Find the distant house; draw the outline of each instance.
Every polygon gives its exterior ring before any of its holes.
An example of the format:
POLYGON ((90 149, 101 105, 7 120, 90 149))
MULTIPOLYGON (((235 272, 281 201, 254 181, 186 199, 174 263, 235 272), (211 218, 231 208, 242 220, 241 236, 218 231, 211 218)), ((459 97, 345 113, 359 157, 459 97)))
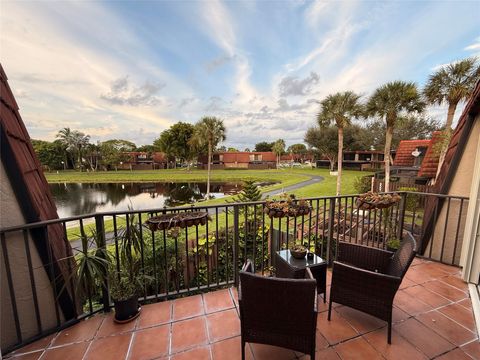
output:
POLYGON ((174 159, 172 158, 168 159, 165 153, 159 152, 148 153, 146 152, 126 152, 122 154, 125 154, 126 160, 119 164, 118 169, 139 170, 162 169, 167 168, 167 164, 170 162, 172 168, 174 165, 174 159))
MULTIPOLYGON (((379 150, 361 150, 357 151, 343 151, 343 169, 362 170, 368 170, 381 169, 383 166, 384 156, 383 151, 379 150)), ((330 164, 329 160, 326 158, 322 158, 316 162, 317 167, 322 168, 329 168, 330 164)))
POLYGON ((310 153, 299 154, 295 154, 292 153, 288 154, 281 155, 280 160, 281 163, 300 163, 311 162, 311 164, 314 160, 314 155, 310 153))
MULTIPOLYGON (((212 168, 215 169, 237 168, 250 169, 272 169, 276 168, 276 155, 272 152, 218 152, 213 154, 212 159, 212 168)), ((206 169, 208 161, 207 156, 203 155, 198 158, 199 166, 206 169)))

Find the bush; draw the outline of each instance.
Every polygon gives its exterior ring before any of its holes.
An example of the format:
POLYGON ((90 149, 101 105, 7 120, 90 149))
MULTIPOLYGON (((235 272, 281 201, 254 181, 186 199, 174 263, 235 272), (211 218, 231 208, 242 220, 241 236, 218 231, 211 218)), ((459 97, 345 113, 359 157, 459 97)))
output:
MULTIPOLYGON (((412 212, 418 207, 418 204, 420 199, 420 195, 412 194, 407 194, 406 199, 405 206, 405 210, 412 212)), ((397 189, 399 190, 397 191, 406 191, 415 192, 418 190, 414 187, 401 187, 397 189)))
POLYGON ((356 177, 353 185, 356 193, 361 194, 361 193, 365 193, 371 190, 371 176, 363 176, 361 177, 356 177))

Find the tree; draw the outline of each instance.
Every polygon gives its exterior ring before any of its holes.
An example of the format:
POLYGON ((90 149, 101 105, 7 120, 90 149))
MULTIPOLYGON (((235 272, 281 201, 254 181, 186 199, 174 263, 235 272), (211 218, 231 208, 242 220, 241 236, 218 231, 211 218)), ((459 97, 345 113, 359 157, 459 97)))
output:
POLYGON ((251 152, 250 147, 249 149, 248 147, 244 149, 244 152, 251 152))
POLYGON ((272 147, 272 151, 276 154, 277 160, 277 167, 280 163, 280 157, 285 151, 285 141, 282 139, 277 139, 279 140, 275 141, 272 147))
POLYGON ((166 130, 165 130, 161 133, 159 138, 155 139, 153 144, 155 149, 156 150, 162 152, 166 155, 167 161, 167 170, 169 167, 169 161, 168 161, 170 157, 174 156, 175 149, 174 146, 174 140, 172 132, 168 129, 166 130))
POLYGON ((32 145, 37 156, 41 164, 51 170, 54 169, 62 169, 66 166, 67 158, 67 151, 65 145, 58 140, 51 142, 40 140, 36 140, 32 139, 32 145))
POLYGON ((385 191, 389 192, 390 172, 390 162, 391 160, 390 153, 393 131, 401 114, 420 113, 424 110, 425 104, 422 100, 416 84, 412 82, 394 81, 386 84, 377 89, 370 98, 367 104, 367 115, 374 117, 378 117, 385 120, 386 124, 386 129, 384 153, 385 169, 385 191))
POLYGON ((238 152, 239 150, 233 147, 229 147, 227 150, 227 152, 238 152))
POLYGON ((335 126, 322 127, 322 128, 318 126, 314 127, 310 127, 307 131, 305 135, 304 140, 309 146, 312 150, 316 152, 319 157, 325 157, 329 160, 330 164, 330 170, 333 171, 337 160, 338 150, 338 137, 337 130, 335 126))
POLYGON ((209 198, 210 194, 210 179, 212 156, 213 148, 217 146, 219 142, 226 140, 226 130, 224 125, 223 120, 219 119, 215 117, 203 117, 200 121, 196 123, 195 128, 194 137, 197 143, 201 145, 208 145, 207 184, 207 189, 206 198, 209 198))
POLYGON ((117 150, 121 152, 131 152, 137 150, 136 145, 132 142, 127 140, 119 139, 110 139, 112 140, 107 140, 102 143, 110 145, 117 150))
POLYGON ((128 159, 128 157, 122 149, 124 149, 123 147, 119 146, 116 140, 108 140, 99 144, 99 150, 101 154, 101 159, 100 163, 106 168, 113 168, 117 171, 118 164, 121 162, 126 162, 128 159))
POLYGON ((216 149, 218 152, 227 152, 227 150, 226 146, 221 146, 216 149))
POLYGON ((82 152, 83 148, 89 144, 90 136, 83 133, 79 131, 73 130, 73 131, 68 127, 59 131, 56 136, 67 149, 71 155, 73 165, 81 170, 82 170, 83 162, 82 152), (77 159, 75 163, 75 158, 77 159))
POLYGON ((480 66, 477 61, 477 58, 472 57, 443 66, 437 71, 431 75, 423 91, 425 98, 429 104, 434 104, 441 105, 445 103, 448 104, 448 108, 443 139, 444 137, 437 170, 437 176, 443 162, 446 152, 452 129, 451 128, 458 103, 468 99, 472 93, 476 83, 480 78, 480 66))
MULTIPOLYGON (((411 114, 407 116, 399 116, 398 121, 395 127, 392 137, 391 148, 396 150, 401 140, 420 139, 429 139, 434 131, 440 130, 440 125, 438 121, 434 119, 419 115, 411 114)), ((360 142, 365 144, 364 149, 368 149, 372 147, 376 149, 384 148, 385 144, 386 126, 385 122, 381 119, 376 119, 370 123, 363 129, 363 132, 358 133, 356 139, 360 142)))
POLYGON ((300 154, 305 154, 307 151, 305 144, 299 143, 298 144, 294 144, 289 146, 287 149, 287 153, 300 154))
POLYGON ((155 146, 153 145, 142 145, 138 147, 137 148, 136 150, 140 152, 145 152, 151 154, 154 152, 155 152, 155 146))
POLYGON ((343 159, 343 135, 345 127, 351 124, 351 119, 360 117, 364 107, 359 103, 360 96, 350 91, 334 94, 328 96, 320 102, 321 108, 319 113, 317 116, 317 121, 322 128, 333 123, 338 128, 338 152, 337 156, 338 166, 338 171, 336 191, 336 195, 340 195, 341 189, 342 163, 343 159))
POLYGON ((254 151, 257 152, 271 152, 274 144, 276 142, 271 142, 271 143, 263 141, 264 142, 256 143, 254 151))
POLYGON ((244 186, 242 190, 236 197, 235 201, 238 202, 253 202, 261 200, 261 192, 258 187, 253 180, 246 180, 244 184, 244 186))

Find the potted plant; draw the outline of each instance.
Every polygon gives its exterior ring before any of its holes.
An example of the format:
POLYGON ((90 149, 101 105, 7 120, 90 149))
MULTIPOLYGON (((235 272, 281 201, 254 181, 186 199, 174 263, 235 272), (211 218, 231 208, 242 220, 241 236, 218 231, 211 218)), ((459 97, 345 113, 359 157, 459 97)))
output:
POLYGON ((295 201, 295 197, 293 194, 289 195, 285 193, 281 195, 280 200, 273 199, 266 201, 264 211, 269 217, 274 218, 282 218, 286 216, 291 217, 295 217, 309 214, 311 210, 311 206, 307 200, 301 199, 297 202, 295 201))
POLYGON ((392 252, 396 252, 400 246, 401 243, 399 239, 395 238, 391 238, 386 244, 387 250, 392 252))
POLYGON ((391 206, 400 201, 401 197, 397 194, 382 194, 376 193, 369 191, 369 192, 362 194, 357 197, 356 203, 358 208, 364 210, 368 210, 377 208, 380 209, 387 208, 391 206))
POLYGON ((295 244, 290 248, 290 252, 293 257, 297 259, 302 259, 306 256, 307 252, 307 248, 304 246, 300 244, 295 244))

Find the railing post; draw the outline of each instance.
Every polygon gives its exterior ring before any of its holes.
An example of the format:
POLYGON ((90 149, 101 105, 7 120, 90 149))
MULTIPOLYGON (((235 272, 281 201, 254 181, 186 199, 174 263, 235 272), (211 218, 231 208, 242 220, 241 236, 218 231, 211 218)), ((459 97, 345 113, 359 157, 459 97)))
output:
MULTIPOLYGON (((106 251, 106 244, 105 231, 104 220, 103 215, 96 215, 95 218, 96 231, 98 242, 98 250, 102 251, 97 251, 97 255, 103 259, 107 260, 106 251)), ((110 311, 109 284, 108 286, 108 269, 106 266, 103 273, 104 280, 103 278, 102 295, 103 309, 106 313, 110 311)))
POLYGON ((396 235, 397 239, 401 241, 403 236, 404 218, 405 220, 406 203, 408 194, 407 192, 403 192, 400 194, 401 198, 399 206, 399 217, 398 222, 397 233, 396 235))
POLYGON ((329 210, 328 232, 327 242, 326 257, 327 264, 330 264, 330 254, 331 244, 333 240, 334 230, 335 210, 336 198, 332 198, 330 199, 329 210))
POLYGON ((238 205, 234 205, 233 213, 234 217, 234 221, 233 226, 234 226, 233 251, 233 257, 234 277, 234 282, 235 286, 238 286, 238 264, 239 242, 239 209, 238 205))

